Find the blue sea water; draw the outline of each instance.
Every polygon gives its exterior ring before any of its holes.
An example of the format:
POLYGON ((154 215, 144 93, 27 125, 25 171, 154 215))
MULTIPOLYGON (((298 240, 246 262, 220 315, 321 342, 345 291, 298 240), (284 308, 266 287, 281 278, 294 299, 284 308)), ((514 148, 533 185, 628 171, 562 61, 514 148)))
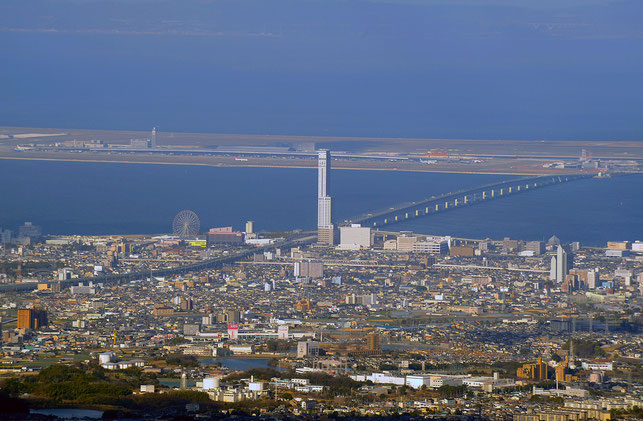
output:
MULTIPOLYGON (((174 215, 182 209, 191 209, 199 215, 202 232, 214 226, 231 226, 241 230, 246 220, 254 220, 257 231, 267 231, 315 228, 316 220, 316 171, 309 169, 259 168, 232 168, 173 165, 1 160, 0 165, 0 211, 0 227, 14 230, 26 220, 41 226, 46 234, 152 234, 169 233, 174 215)), ((506 236, 528 240, 541 240, 555 234, 564 241, 580 241, 586 244, 603 245, 607 240, 643 239, 643 175, 575 181, 391 226, 389 230, 413 230, 420 233, 450 235, 462 237, 502 239, 506 236)), ((332 170, 332 191, 335 222, 370 211, 439 194, 503 180, 514 176, 376 171, 332 170)))
POLYGON ((273 0, 152 2, 141 0, 89 2, 36 0, 0 2, 0 55, 7 63, 0 67, 0 125, 42 127, 148 130, 155 125, 165 132, 182 131, 333 136, 616 140, 641 140, 643 133, 640 116, 643 106, 641 17, 643 6, 639 0, 405 1, 273 0))

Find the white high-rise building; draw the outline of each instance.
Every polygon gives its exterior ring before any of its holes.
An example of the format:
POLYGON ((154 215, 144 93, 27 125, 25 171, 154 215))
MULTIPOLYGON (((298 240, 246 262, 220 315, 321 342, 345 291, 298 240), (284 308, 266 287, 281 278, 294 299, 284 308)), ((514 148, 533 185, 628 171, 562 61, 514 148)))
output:
POLYGON ((556 281, 557 277, 557 266, 556 257, 554 256, 553 255, 551 259, 550 272, 550 280, 552 281, 556 281))
POLYGON ((556 282, 561 283, 564 281, 568 273, 568 258, 567 253, 560 244, 557 249, 556 264, 556 282))
POLYGON ((318 154, 318 243, 329 245, 333 245, 334 229, 332 223, 331 198, 328 194, 330 191, 330 151, 319 151, 318 154))
POLYGON ((591 289, 595 289, 600 283, 600 275, 598 269, 599 268, 595 268, 597 269, 589 270, 587 274, 587 278, 588 288, 591 289))
POLYGON ((330 151, 318 151, 318 197, 327 197, 330 190, 330 181, 329 177, 330 165, 330 151))
POLYGON ((156 139, 157 135, 157 131, 155 126, 152 131, 152 133, 150 145, 151 148, 156 148, 157 144, 157 140, 156 139))

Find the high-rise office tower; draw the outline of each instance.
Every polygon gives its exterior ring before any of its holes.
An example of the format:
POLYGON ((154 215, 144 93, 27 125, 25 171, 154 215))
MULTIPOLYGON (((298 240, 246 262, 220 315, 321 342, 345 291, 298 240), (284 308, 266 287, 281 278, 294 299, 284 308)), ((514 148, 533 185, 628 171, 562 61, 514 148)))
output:
POLYGON ((552 281, 556 281, 557 277, 557 263, 555 255, 554 257, 553 255, 551 259, 550 270, 550 280, 552 281))
POLYGON ((587 287, 590 289, 595 289, 600 283, 600 277, 599 273, 598 268, 592 270, 588 270, 587 275, 587 287))
POLYGON ((567 253, 560 244, 557 249, 556 264, 556 282, 561 283, 564 281, 568 273, 568 258, 567 253))
POLYGON ((156 139, 157 135, 157 131, 155 127, 154 127, 152 131, 151 141, 150 144, 151 148, 155 148, 157 145, 156 139))
POLYGON ((318 154, 318 243, 332 246, 334 243, 334 228, 332 224, 331 198, 328 194, 330 191, 330 151, 319 151, 318 154))

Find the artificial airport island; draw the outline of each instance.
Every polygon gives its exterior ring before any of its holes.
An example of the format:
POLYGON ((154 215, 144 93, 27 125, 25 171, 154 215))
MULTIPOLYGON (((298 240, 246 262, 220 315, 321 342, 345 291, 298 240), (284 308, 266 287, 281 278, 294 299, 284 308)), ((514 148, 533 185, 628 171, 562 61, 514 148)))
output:
POLYGON ((70 139, 67 132, 15 131, 3 139, 2 157, 14 159, 69 159, 144 162, 212 163, 317 167, 317 226, 281 233, 266 232, 249 220, 241 232, 229 227, 201 227, 198 215, 187 208, 168 221, 168 234, 123 236, 45 235, 36 222, 0 231, 0 314, 2 318, 1 399, 17 419, 43 419, 50 414, 111 418, 244 419, 432 418, 526 420, 604 420, 641 418, 643 405, 643 244, 635 239, 615 239, 598 248, 575 242, 564 244, 554 235, 546 241, 472 239, 392 231, 397 221, 430 215, 584 178, 640 171, 637 145, 597 145, 593 156, 575 144, 558 154, 540 150, 506 153, 453 150, 478 147, 461 141, 456 148, 428 148, 410 140, 399 144, 426 150, 374 151, 364 139, 338 153, 301 140, 259 145, 172 147, 160 145, 157 131, 116 146, 99 139, 70 139), (333 218, 332 168, 388 168, 518 173, 521 177, 338 221, 333 218))
POLYGON ((572 172, 594 173, 607 170, 622 173, 641 172, 643 159, 643 147, 640 142, 616 141, 596 141, 592 142, 539 140, 494 140, 322 137, 266 135, 255 135, 163 132, 155 128, 149 131, 133 131, 0 127, 0 159, 13 159, 197 165, 245 167, 315 168, 317 164, 316 149, 333 149, 333 164, 336 169, 442 172, 531 175, 564 174, 572 172))

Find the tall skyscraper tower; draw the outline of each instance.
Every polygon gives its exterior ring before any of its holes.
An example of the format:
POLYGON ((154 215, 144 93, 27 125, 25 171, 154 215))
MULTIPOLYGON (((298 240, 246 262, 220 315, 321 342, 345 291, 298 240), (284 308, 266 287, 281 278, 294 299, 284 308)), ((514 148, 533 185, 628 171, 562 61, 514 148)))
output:
POLYGON ((557 250, 556 263, 556 282, 560 283, 564 282, 565 278, 568 273, 568 258, 567 253, 561 245, 559 245, 557 250))
POLYGON ((319 151, 318 154, 318 243, 332 246, 334 243, 334 228, 332 224, 331 198, 328 194, 330 190, 330 151, 319 151))
POLYGON ((155 148, 157 147, 157 143, 156 139, 157 135, 157 131, 155 127, 154 127, 152 131, 151 142, 150 144, 151 148, 155 148))
POLYGON ((555 256, 552 256, 551 260, 550 269, 550 280, 552 281, 556 281, 557 279, 557 261, 555 256))

